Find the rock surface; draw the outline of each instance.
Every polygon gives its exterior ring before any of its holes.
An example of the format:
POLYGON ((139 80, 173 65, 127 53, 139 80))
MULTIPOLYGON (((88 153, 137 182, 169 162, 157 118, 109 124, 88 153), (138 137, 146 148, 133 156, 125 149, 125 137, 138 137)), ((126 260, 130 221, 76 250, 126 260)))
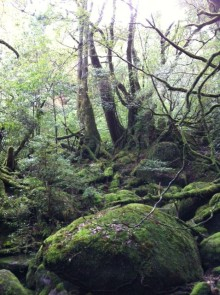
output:
POLYGON ((205 239, 201 242, 201 248, 200 250, 202 261, 203 264, 206 269, 216 267, 220 265, 220 232, 218 232, 214 234, 205 239))
POLYGON ((13 273, 7 270, 3 269, 1 270, 0 271, 0 294, 5 295, 30 295, 30 292, 24 288, 20 282, 13 273))
POLYGON ((94 215, 80 218, 76 220, 68 226, 60 230, 56 233, 45 240, 43 245, 39 251, 37 257, 39 265, 42 261, 47 269, 54 272, 63 279, 78 285, 82 288, 95 294, 155 294, 158 292, 174 286, 197 280, 201 278, 202 272, 198 252, 193 238, 183 225, 174 218, 158 210, 152 212, 152 207, 138 204, 131 204, 126 206, 100 212, 94 215))

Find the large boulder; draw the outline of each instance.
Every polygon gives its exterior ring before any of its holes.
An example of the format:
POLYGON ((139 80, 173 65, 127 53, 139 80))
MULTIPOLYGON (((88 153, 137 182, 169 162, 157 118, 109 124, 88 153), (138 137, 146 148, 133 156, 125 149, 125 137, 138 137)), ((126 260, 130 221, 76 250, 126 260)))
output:
POLYGON ((5 295, 28 295, 32 294, 28 290, 24 288, 20 282, 14 274, 8 270, 3 269, 1 270, 0 271, 0 294, 5 295))
POLYGON ((95 294, 155 294, 160 291, 170 287, 197 280, 201 277, 202 273, 199 256, 196 245, 193 238, 184 225, 174 218, 158 210, 153 210, 152 207, 140 204, 129 204, 129 205, 113 209, 109 209, 90 216, 79 218, 69 225, 48 238, 44 242, 37 255, 37 260, 39 264, 43 262, 46 268, 55 273, 63 279, 78 285, 82 288, 95 294))
POLYGON ((180 150, 176 144, 172 142, 159 142, 152 147, 149 153, 149 156, 152 158, 157 159, 164 162, 168 162, 170 166, 175 167, 180 165, 181 163, 181 159, 180 161, 181 155, 180 150))

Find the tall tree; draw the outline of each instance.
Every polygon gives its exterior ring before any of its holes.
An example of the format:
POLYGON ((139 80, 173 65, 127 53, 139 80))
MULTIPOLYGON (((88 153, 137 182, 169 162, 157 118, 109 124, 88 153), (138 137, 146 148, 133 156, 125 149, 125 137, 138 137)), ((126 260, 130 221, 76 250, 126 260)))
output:
POLYGON ((96 76, 98 80, 98 85, 101 98, 102 105, 106 120, 109 131, 111 136, 112 141, 116 146, 122 138, 125 131, 124 127, 121 124, 118 117, 115 103, 114 98, 112 91, 112 86, 110 80, 110 73, 107 72, 103 69, 94 44, 93 31, 90 31, 90 54, 91 60, 93 67, 97 70, 97 74, 96 76))
POLYGON ((78 90, 77 101, 78 105, 77 107, 78 111, 78 115, 81 127, 84 131, 85 137, 85 143, 90 149, 94 150, 98 146, 100 141, 100 136, 96 124, 93 110, 91 102, 89 98, 88 91, 88 49, 89 27, 89 22, 88 11, 87 4, 88 6, 87 0, 82 0, 80 5, 78 2, 78 8, 80 12, 79 19, 79 34, 78 57, 78 90))

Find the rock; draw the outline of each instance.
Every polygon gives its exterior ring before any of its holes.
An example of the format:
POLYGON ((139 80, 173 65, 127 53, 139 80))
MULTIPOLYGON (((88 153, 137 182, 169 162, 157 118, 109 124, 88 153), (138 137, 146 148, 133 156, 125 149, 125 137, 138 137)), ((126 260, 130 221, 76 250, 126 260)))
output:
POLYGON ((215 188, 215 184, 210 182, 194 182, 189 184, 182 189, 182 197, 185 192, 185 199, 184 196, 178 204, 178 215, 180 219, 185 221, 189 220, 193 218, 195 223, 199 223, 202 221, 209 220, 203 224, 207 229, 210 234, 211 234, 220 230, 220 218, 218 222, 218 216, 216 216, 220 208, 219 198, 218 194, 214 193, 220 189, 216 187, 215 188), (213 219, 208 220, 212 213, 214 214, 213 219))
POLYGON ((157 159, 163 162, 168 162, 169 164, 169 166, 174 167, 179 166, 181 163, 181 159, 180 161, 181 156, 180 151, 176 144, 172 142, 160 142, 158 143, 152 147, 149 156, 150 158, 157 159))
POLYGON ((67 282, 62 281, 56 274, 45 269, 44 265, 42 265, 42 264, 37 267, 35 258, 33 259, 30 264, 26 278, 26 283, 28 287, 28 288, 33 289, 35 290, 35 294, 39 294, 58 295, 69 295, 67 294, 75 295, 79 295, 79 291, 78 288, 67 282), (71 291, 71 293, 69 293, 69 288, 71 291))
POLYGON ((13 256, 0 258, 0 269, 6 269, 12 272, 13 273, 20 279, 25 276, 26 273, 28 269, 28 265, 30 261, 31 257, 26 255, 20 255, 18 256, 13 256))
POLYGON ((199 282, 196 284, 195 285, 191 293, 189 294, 192 295, 212 295, 212 293, 209 285, 205 282, 199 282))
POLYGON ((216 267, 220 265, 220 232, 219 232, 217 233, 216 233, 203 240, 200 245, 200 251, 202 262, 202 263, 206 269, 208 268, 212 268, 216 267))
POLYGON ((136 201, 141 200, 141 198, 135 194, 135 193, 130 190, 118 190, 117 192, 113 193, 105 194, 103 197, 105 201, 106 205, 108 205, 115 202, 119 201, 123 202, 136 201))
POLYGON ((28 295, 32 294, 28 290, 24 288, 15 275, 11 272, 7 270, 3 269, 1 270, 0 271, 0 294, 5 295, 28 295))
POLYGON ((118 173, 115 173, 111 182, 109 186, 109 191, 114 192, 118 190, 119 190, 121 181, 121 177, 120 173, 116 172, 118 173))
POLYGON ((213 234, 220 231, 220 193, 218 193, 213 195, 209 202, 205 205, 199 208, 196 212, 196 214, 194 218, 195 223, 197 223, 204 222, 204 226, 207 230, 209 234, 213 234))
POLYGON ((213 269, 212 270, 212 274, 218 276, 219 276, 219 280, 220 278, 220 266, 218 266, 213 269))
MULTIPOLYGON (((168 163, 157 159, 144 159, 133 169, 132 174, 133 175, 140 179, 145 183, 155 183, 160 184, 163 186, 167 186, 175 177, 178 171, 177 169, 174 169, 169 166, 168 163)), ((173 184, 183 186, 186 184, 186 180, 184 175, 180 174, 175 180, 173 184)))
POLYGON ((167 288, 178 285, 197 280, 201 277, 202 273, 199 256, 196 245, 193 238, 183 225, 174 218, 157 210, 151 213, 152 207, 140 204, 130 204, 123 207, 101 211, 94 215, 80 218, 48 238, 44 242, 37 255, 37 259, 39 264, 43 262, 46 268, 55 273, 64 280, 77 284, 86 291, 95 294, 154 294, 167 288))

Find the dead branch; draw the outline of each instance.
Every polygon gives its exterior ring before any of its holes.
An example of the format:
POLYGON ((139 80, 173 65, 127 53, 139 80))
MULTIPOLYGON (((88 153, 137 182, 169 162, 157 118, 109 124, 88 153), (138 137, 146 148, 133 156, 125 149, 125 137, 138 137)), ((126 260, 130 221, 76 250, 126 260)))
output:
POLYGON ((17 58, 19 58, 19 54, 16 49, 14 49, 11 45, 4 41, 5 40, 0 39, 0 44, 3 44, 4 45, 9 49, 14 52, 17 58))

